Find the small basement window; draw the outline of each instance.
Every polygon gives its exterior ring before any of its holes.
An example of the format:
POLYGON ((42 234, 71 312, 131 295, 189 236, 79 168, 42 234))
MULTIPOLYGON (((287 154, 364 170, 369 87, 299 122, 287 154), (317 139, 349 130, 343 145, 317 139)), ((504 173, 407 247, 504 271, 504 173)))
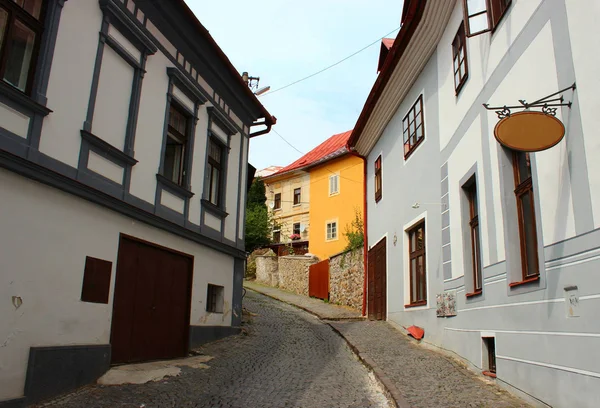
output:
POLYGON ((489 373, 496 374, 496 364, 495 341, 495 337, 482 337, 483 345, 483 357, 482 362, 483 364, 484 374, 489 373))
POLYGON ((207 304, 206 311, 214 313, 223 313, 224 297, 224 288, 225 287, 211 284, 208 284, 207 293, 207 304))

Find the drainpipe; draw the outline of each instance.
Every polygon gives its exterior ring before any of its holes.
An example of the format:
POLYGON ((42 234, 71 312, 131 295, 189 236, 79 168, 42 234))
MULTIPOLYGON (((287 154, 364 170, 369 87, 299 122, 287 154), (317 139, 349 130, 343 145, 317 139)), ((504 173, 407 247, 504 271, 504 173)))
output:
POLYGON ((251 133, 247 136, 251 138, 262 135, 271 131, 271 127, 276 123, 277 123, 277 118, 273 115, 270 119, 270 120, 266 119, 261 122, 255 123, 254 123, 249 127, 255 126, 259 126, 264 125, 268 128, 252 133, 251 133))
POLYGON ((346 147, 350 153, 350 154, 360 158, 363 160, 363 233, 364 238, 363 249, 364 254, 363 255, 364 271, 363 288, 362 316, 366 316, 367 302, 367 292, 368 260, 368 247, 367 224, 367 164, 367 159, 354 151, 347 145, 346 147))

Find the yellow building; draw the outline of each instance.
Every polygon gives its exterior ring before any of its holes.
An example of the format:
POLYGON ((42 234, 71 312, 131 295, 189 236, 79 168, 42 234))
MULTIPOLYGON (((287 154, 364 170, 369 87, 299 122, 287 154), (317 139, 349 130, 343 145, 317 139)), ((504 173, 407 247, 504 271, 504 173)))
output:
POLYGON ((293 242, 295 247, 308 242, 308 251, 321 259, 325 259, 344 250, 348 243, 344 233, 355 217, 357 212, 363 217, 364 167, 362 159, 350 153, 346 145, 351 131, 333 136, 296 161, 264 179, 266 187, 268 205, 280 227, 275 229, 273 237, 275 242, 288 243, 293 242))

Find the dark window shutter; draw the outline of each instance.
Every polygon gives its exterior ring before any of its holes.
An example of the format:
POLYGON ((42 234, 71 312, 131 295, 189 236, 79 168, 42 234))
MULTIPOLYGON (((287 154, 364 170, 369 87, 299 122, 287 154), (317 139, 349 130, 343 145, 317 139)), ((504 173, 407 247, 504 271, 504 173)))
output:
POLYGON ((85 302, 108 304, 111 278, 112 262, 87 256, 85 264, 83 283, 82 287, 81 300, 85 302))

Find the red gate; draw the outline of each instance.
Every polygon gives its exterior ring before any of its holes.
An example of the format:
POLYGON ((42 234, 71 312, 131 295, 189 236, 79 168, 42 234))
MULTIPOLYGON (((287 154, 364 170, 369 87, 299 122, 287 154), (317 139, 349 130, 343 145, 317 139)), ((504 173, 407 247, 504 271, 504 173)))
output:
POLYGON ((329 299, 329 260, 325 260, 318 263, 314 264, 309 267, 309 296, 318 298, 323 299, 329 299))

